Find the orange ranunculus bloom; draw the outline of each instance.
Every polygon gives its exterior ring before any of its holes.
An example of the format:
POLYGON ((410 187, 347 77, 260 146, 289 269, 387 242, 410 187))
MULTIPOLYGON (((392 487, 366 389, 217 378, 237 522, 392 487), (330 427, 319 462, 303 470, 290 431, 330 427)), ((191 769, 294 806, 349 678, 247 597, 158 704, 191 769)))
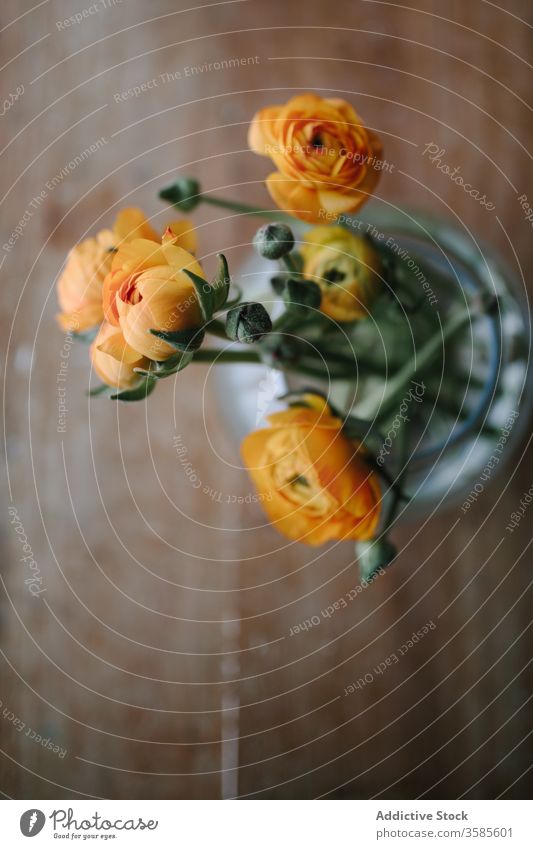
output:
POLYGON ((157 235, 140 210, 135 208, 127 208, 120 212, 112 229, 101 230, 96 237, 86 239, 71 249, 57 284, 58 301, 62 311, 57 317, 62 329, 82 332, 98 325, 103 320, 102 291, 103 281, 111 267, 113 253, 117 246, 130 239, 142 237, 150 239, 157 239, 157 235))
POLYGON ((318 226, 304 233, 300 249, 303 259, 303 275, 320 286, 322 297, 320 308, 324 313, 339 322, 351 321, 368 316, 368 311, 381 291, 382 283, 380 276, 381 263, 378 254, 369 241, 340 226, 318 226))
POLYGON ((96 338, 91 346, 90 351, 93 367, 101 379, 108 385, 122 390, 132 388, 142 380, 142 376, 134 372, 134 368, 148 368, 149 360, 141 355, 127 344, 120 329, 104 322, 101 327, 96 338))
POLYGON ((380 489, 376 475, 365 463, 360 446, 354 444, 343 435, 340 420, 332 415, 327 404, 313 395, 317 402, 312 408, 299 406, 268 416, 270 427, 253 432, 244 439, 241 449, 243 458, 260 495, 269 518, 281 533, 292 539, 312 545, 319 545, 328 541, 341 539, 368 540, 374 535, 380 516, 380 489))
POLYGON ((155 242, 144 239, 137 239, 123 245, 113 257, 111 270, 105 279, 103 297, 105 316, 108 322, 121 329, 127 343, 138 352, 152 360, 163 361, 175 354, 175 349, 167 343, 150 333, 150 329, 168 332, 200 326, 202 322, 201 310, 195 288, 183 269, 189 270, 202 278, 202 269, 194 256, 178 244, 184 239, 170 225, 161 241, 155 242))
POLYGON ((268 190, 278 207, 314 224, 322 219, 331 220, 341 214, 357 210, 368 198, 377 184, 380 172, 374 165, 382 158, 383 148, 377 135, 364 127, 355 110, 344 100, 337 98, 324 99, 312 93, 294 97, 284 105, 268 107, 258 112, 253 118, 248 137, 249 145, 254 152, 271 158, 277 169, 266 181, 268 190))

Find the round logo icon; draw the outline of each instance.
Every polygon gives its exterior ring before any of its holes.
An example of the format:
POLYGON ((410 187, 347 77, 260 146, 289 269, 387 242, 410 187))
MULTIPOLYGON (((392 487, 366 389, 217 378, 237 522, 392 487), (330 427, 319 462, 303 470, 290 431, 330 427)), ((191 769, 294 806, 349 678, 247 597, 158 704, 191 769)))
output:
POLYGON ((46 820, 45 814, 41 810, 35 809, 29 809, 23 813, 20 819, 20 829, 23 835, 28 837, 32 837, 36 835, 41 831, 45 824, 46 820))

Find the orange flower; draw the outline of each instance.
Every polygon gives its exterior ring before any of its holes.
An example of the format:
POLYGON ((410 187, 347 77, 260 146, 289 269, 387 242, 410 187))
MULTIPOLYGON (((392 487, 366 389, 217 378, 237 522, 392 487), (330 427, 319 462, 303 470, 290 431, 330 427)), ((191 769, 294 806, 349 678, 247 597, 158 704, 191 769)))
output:
POLYGON ((118 389, 130 389, 142 380, 142 376, 134 372, 134 368, 148 368, 149 360, 144 357, 127 344, 120 329, 105 322, 101 327, 97 336, 91 346, 90 351, 93 367, 103 382, 118 389))
POLYGON ((131 208, 126 208, 119 213, 113 227, 113 232, 115 239, 115 248, 124 242, 137 238, 158 239, 157 234, 140 209, 133 207, 131 208))
POLYGON ((70 250, 66 264, 57 284, 57 294, 62 313, 57 316, 58 321, 63 330, 82 332, 95 326, 103 320, 102 295, 103 281, 111 266, 114 237, 110 230, 101 230, 95 238, 86 239, 70 250))
POLYGON ((193 255, 178 244, 183 238, 183 234, 176 234, 170 226, 159 243, 139 238, 123 245, 113 257, 112 268, 105 280, 103 297, 105 317, 109 323, 121 329, 127 343, 141 354, 153 360, 164 361, 176 353, 173 347, 152 334, 150 329, 168 332, 197 327, 202 324, 202 316, 196 291, 184 268, 202 277, 202 269, 193 255))
POLYGON ((102 294, 103 281, 111 267, 113 253, 117 245, 130 239, 142 237, 150 239, 157 239, 157 235, 138 208, 127 208, 120 212, 112 229, 101 230, 96 237, 85 240, 70 250, 65 266, 57 284, 57 294, 62 313, 58 315, 59 324, 65 330, 82 332, 99 324, 103 319, 102 294))
POLYGON ((322 297, 320 308, 327 315, 339 322, 351 321, 368 316, 368 311, 381 291, 382 283, 380 276, 381 263, 378 254, 370 242, 340 226, 318 226, 304 233, 300 249, 303 259, 303 274, 305 278, 314 281, 320 286, 322 297))
POLYGON ((319 545, 333 539, 368 540, 374 533, 380 516, 380 490, 375 473, 367 466, 360 454, 360 446, 355 445, 343 435, 340 420, 332 415, 327 404, 317 396, 312 396, 312 408, 299 406, 268 416, 271 427, 253 432, 244 439, 240 450, 270 519, 280 532, 289 538, 313 545, 319 545))
POLYGON ((377 185, 379 170, 373 164, 382 158, 382 145, 376 134, 365 128, 355 110, 344 100, 337 98, 324 99, 314 94, 305 94, 293 98, 284 105, 265 108, 255 115, 249 130, 248 143, 254 152, 271 158, 278 170, 267 178, 266 185, 278 207, 314 224, 322 219, 332 219, 343 213, 356 211, 367 199, 377 185))

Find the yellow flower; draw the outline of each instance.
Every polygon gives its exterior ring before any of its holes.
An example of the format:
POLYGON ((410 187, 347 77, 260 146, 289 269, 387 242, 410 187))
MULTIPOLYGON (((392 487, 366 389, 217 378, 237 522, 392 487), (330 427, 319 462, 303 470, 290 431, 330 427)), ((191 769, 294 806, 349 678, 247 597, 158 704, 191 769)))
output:
POLYGON ((149 360, 144 357, 127 344, 120 329, 104 322, 90 349, 91 358, 94 369, 104 383, 121 390, 132 388, 142 380, 142 376, 134 372, 134 368, 148 368, 149 360))
POLYGON ((305 94, 294 97, 284 105, 271 106, 260 111, 253 118, 248 137, 249 145, 254 152, 271 158, 277 170, 266 179, 267 188, 276 203, 280 208, 314 224, 325 218, 334 218, 343 213, 356 211, 375 189, 380 173, 375 163, 383 157, 382 144, 376 134, 365 128, 355 110, 344 100, 337 98, 324 99, 314 94, 305 94))
POLYGON ((82 332, 97 325, 103 319, 102 296, 103 281, 111 266, 114 241, 113 233, 108 230, 101 230, 96 237, 87 239, 71 249, 66 264, 57 284, 57 295, 62 312, 57 317, 60 326, 65 330, 82 332))
POLYGON ((303 259, 303 273, 306 279, 312 280, 319 285, 322 293, 321 310, 336 321, 343 322, 350 321, 367 316, 369 309, 380 292, 382 287, 380 272, 381 266, 379 256, 368 240, 362 238, 339 226, 320 226, 306 232, 303 236, 300 249, 303 259))
POLYGON ((65 266, 57 284, 58 301, 62 311, 57 317, 60 325, 64 330, 82 332, 98 325, 103 319, 102 293, 103 281, 111 267, 113 252, 119 244, 133 238, 157 239, 157 235, 140 210, 135 208, 127 208, 120 212, 112 229, 101 230, 96 237, 85 240, 70 250, 65 266))
POLYGON ((192 254, 178 245, 184 234, 176 234, 170 226, 159 243, 139 238, 122 246, 114 256, 111 270, 104 283, 104 313, 109 323, 120 328, 128 345, 152 360, 163 361, 176 353, 173 347, 152 334, 150 330, 169 332, 196 327, 202 325, 202 316, 196 291, 184 268, 202 277, 202 269, 192 254))
POLYGON ((131 208, 126 208, 119 213, 113 227, 113 232, 115 240, 115 248, 124 242, 137 238, 158 239, 157 234, 140 209, 133 207, 131 208))
POLYGON ((327 404, 316 396, 305 396, 306 403, 313 403, 313 407, 295 407, 268 417, 271 427, 253 432, 244 439, 240 450, 270 519, 280 532, 289 538, 312 545, 319 545, 328 541, 341 539, 366 540, 372 537, 378 524, 380 512, 380 488, 375 474, 366 464, 361 455, 361 448, 347 439, 342 433, 340 420, 332 415, 327 404))

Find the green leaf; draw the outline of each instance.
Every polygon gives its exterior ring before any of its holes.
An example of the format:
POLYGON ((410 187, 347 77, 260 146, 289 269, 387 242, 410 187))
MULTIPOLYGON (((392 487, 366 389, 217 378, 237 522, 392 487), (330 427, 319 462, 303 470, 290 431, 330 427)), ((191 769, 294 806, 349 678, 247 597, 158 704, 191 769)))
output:
POLYGON ((150 333, 168 343, 178 351, 190 351, 197 350, 201 345, 205 336, 205 332, 203 328, 190 328, 188 329, 173 331, 166 331, 150 330, 150 333))
POLYGON ((359 573, 362 580, 367 581, 371 580, 382 570, 392 563, 397 554, 397 548, 387 539, 382 537, 377 539, 361 541, 355 542, 355 552, 358 559, 359 569, 359 573))
POLYGON ((155 387, 156 381, 153 377, 147 375, 144 380, 135 387, 133 389, 125 390, 110 396, 112 400, 129 401, 127 402, 134 401, 143 400, 152 392, 155 387))
POLYGON ((218 254, 217 258, 219 262, 217 272, 212 282, 212 286, 215 293, 215 310, 221 309, 225 304, 228 297, 231 281, 227 260, 223 254, 218 254))
POLYGON ((178 353, 176 356, 171 358, 164 363, 160 364, 156 373, 158 376, 165 377, 179 372, 189 365, 193 358, 194 351, 191 350, 178 353))
POLYGON ((242 289, 239 287, 234 285, 235 294, 234 297, 226 301, 224 305, 225 308, 230 308, 237 305, 241 301, 243 294, 242 289))
POLYGON ((157 381, 177 373, 187 366, 193 359, 193 351, 184 351, 176 354, 164 362, 158 363, 155 370, 146 370, 139 368, 133 369, 137 373, 152 378, 157 381))
POLYGON ((203 319, 207 322, 211 320, 215 307, 215 290, 208 281, 188 269, 182 269, 192 282, 197 294, 203 319))
POLYGON ((110 389, 110 387, 106 384, 101 384, 88 390, 86 394, 90 397, 95 397, 110 389))

